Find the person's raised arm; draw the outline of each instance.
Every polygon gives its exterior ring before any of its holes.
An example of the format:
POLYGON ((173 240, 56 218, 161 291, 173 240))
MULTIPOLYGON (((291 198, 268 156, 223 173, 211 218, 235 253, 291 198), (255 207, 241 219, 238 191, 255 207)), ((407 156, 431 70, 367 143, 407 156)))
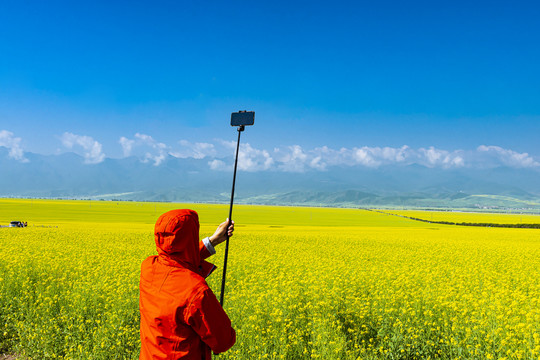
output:
POLYGON ((209 237, 209 239, 211 243, 214 247, 221 243, 225 241, 227 237, 226 234, 230 237, 233 235, 234 229, 234 221, 231 221, 230 225, 228 227, 228 231, 226 231, 229 221, 227 218, 227 220, 219 225, 213 235, 209 237))
POLYGON ((211 255, 215 254, 215 246, 225 241, 227 237, 226 234, 230 237, 233 235, 234 229, 234 221, 231 221, 227 231, 227 226, 229 223, 228 219, 219 225, 213 235, 202 240, 200 244, 200 249, 201 259, 205 259, 211 255))

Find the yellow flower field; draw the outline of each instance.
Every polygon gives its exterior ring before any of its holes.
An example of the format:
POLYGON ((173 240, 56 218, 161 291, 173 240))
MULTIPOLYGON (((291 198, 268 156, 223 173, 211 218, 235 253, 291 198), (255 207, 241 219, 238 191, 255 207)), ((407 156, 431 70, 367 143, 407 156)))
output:
MULTIPOLYGON (((234 216, 237 226, 230 248, 225 307, 237 331, 237 343, 230 351, 215 358, 225 359, 540 359, 540 230, 464 227, 424 223, 364 210, 283 207, 235 206, 234 216)), ((139 346, 138 329, 138 282, 140 261, 155 252, 152 233, 153 223, 160 214, 172 208, 189 207, 198 211, 201 219, 201 237, 208 236, 227 215, 227 205, 69 201, 17 200, 2 199, 0 203, 0 225, 15 220, 28 221, 28 228, 0 228, 0 353, 20 353, 34 359, 137 359, 139 346)), ((209 278, 210 286, 218 293, 222 273, 218 271, 209 278)), ((210 260, 221 268, 223 248, 210 260)))

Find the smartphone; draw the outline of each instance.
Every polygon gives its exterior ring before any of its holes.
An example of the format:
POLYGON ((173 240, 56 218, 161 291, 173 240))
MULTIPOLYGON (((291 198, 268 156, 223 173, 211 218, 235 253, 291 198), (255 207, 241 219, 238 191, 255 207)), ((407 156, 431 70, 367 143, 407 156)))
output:
POLYGON ((231 114, 231 126, 244 126, 253 125, 254 123, 255 112, 253 111, 238 111, 240 112, 235 112, 231 114))

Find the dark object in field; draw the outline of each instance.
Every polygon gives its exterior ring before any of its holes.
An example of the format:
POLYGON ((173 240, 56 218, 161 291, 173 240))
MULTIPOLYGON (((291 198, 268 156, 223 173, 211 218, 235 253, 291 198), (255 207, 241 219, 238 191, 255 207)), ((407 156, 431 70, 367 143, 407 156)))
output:
POLYGON ((27 226, 27 222, 17 221, 11 221, 9 225, 9 227, 25 227, 27 226))

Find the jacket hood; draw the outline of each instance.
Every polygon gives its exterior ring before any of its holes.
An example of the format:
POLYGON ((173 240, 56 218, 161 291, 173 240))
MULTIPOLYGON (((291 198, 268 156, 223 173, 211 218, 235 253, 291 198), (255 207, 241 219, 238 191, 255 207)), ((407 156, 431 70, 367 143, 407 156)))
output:
POLYGON ((179 209, 177 210, 172 210, 161 215, 156 222, 154 232, 156 245, 160 260, 168 265, 184 267, 197 273, 201 265, 201 261, 199 249, 199 226, 198 215, 195 211, 187 209, 179 209))

